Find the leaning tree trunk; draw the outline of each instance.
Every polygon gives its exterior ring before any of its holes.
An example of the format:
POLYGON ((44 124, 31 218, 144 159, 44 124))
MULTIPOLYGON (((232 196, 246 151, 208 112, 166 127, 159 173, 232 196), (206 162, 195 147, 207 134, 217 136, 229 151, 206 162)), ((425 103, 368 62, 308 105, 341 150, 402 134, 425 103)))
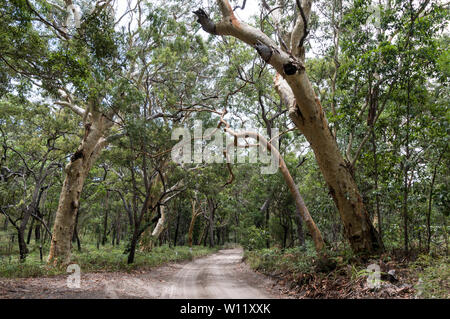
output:
POLYGON ((291 44, 291 53, 279 48, 273 40, 261 31, 240 21, 236 18, 228 0, 217 0, 223 17, 220 22, 214 23, 203 10, 199 9, 195 13, 198 17, 198 21, 205 31, 214 35, 231 35, 252 46, 256 49, 264 61, 272 65, 278 73, 275 85, 284 103, 288 106, 291 119, 306 138, 314 151, 317 162, 340 214, 345 229, 345 233, 354 252, 359 253, 371 253, 380 251, 383 247, 380 237, 371 222, 360 195, 352 173, 351 165, 345 161, 330 130, 320 102, 316 96, 306 73, 303 60, 305 54, 303 43, 307 34, 306 31, 307 17, 310 13, 312 0, 302 0, 303 8, 292 33, 291 44))
POLYGON ((165 206, 161 205, 159 209, 160 209, 160 213, 161 215, 151 235, 150 249, 152 249, 156 241, 160 236, 165 227, 166 218, 167 218, 166 213, 165 206))
POLYGON ((378 233, 374 227, 367 212, 352 173, 352 169, 349 163, 345 161, 340 152, 337 144, 329 129, 323 110, 319 101, 315 96, 305 73, 303 73, 304 81, 308 81, 306 87, 309 91, 309 96, 304 96, 304 102, 306 101, 312 112, 308 112, 296 103, 297 99, 291 92, 287 82, 279 77, 275 80, 276 88, 283 100, 291 105, 289 112, 291 118, 296 125, 305 136, 314 152, 319 167, 327 184, 330 193, 336 205, 343 223, 346 237, 349 241, 352 248, 355 253, 368 253, 377 252, 382 249, 382 243, 378 233))
POLYGON ((32 233, 34 225, 34 219, 32 219, 31 224, 28 231, 27 239, 26 244, 29 245, 31 241, 32 233))
POLYGON ((104 135, 112 125, 111 121, 101 114, 95 114, 92 118, 92 122, 85 125, 85 135, 78 149, 71 158, 65 169, 66 175, 61 192, 53 230, 50 250, 48 258, 48 262, 54 264, 64 264, 70 262, 71 242, 74 229, 75 221, 79 206, 80 195, 86 178, 93 164, 103 148, 105 147, 107 142, 104 135))

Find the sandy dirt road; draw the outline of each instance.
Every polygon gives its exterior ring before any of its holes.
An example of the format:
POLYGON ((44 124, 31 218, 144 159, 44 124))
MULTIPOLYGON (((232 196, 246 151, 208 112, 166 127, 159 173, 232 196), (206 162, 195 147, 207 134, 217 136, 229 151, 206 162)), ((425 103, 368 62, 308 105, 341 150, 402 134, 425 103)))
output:
POLYGON ((251 299, 284 298, 280 288, 269 278, 251 271, 247 265, 242 262, 242 249, 229 249, 221 250, 214 254, 188 262, 170 264, 149 270, 126 273, 119 272, 111 273, 90 273, 82 274, 80 288, 72 289, 67 287, 67 276, 62 276, 43 278, 11 279, 0 279, 0 299, 7 298, 43 298, 47 299, 90 298, 135 298, 192 299, 251 299))
POLYGON ((164 298, 196 298, 205 299, 212 298, 216 299, 221 298, 233 298, 249 299, 256 298, 261 299, 274 297, 263 287, 258 287, 257 276, 249 276, 249 273, 245 274, 236 269, 242 259, 242 251, 237 248, 232 250, 223 250, 213 255, 200 259, 194 261, 183 266, 174 276, 173 281, 165 290, 162 296, 164 298))

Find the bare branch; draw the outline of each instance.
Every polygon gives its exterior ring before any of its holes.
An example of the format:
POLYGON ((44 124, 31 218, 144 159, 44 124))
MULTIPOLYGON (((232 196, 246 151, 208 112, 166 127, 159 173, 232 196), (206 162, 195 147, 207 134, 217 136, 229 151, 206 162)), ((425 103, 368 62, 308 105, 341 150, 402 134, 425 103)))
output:
POLYGON ((246 5, 246 1, 248 0, 243 0, 243 2, 242 6, 237 5, 233 10, 234 11, 238 9, 244 10, 244 9, 246 5))
POLYGON ((296 20, 296 23, 292 32, 291 39, 291 51, 293 55, 304 62, 305 56, 304 42, 308 34, 308 22, 310 17, 312 6, 312 0, 303 0, 302 4, 300 4, 300 0, 296 0, 297 6, 299 9, 299 14, 300 18, 296 20))
POLYGON ((11 218, 9 214, 7 214, 5 210, 1 207, 0 208, 1 213, 3 213, 8 219, 14 227, 18 230, 19 230, 19 227, 17 225, 16 221, 15 221, 11 218))
POLYGON ((80 116, 84 118, 86 111, 82 108, 74 104, 74 101, 70 93, 64 88, 58 90, 58 92, 65 101, 56 101, 55 104, 64 107, 71 109, 73 112, 80 116))
POLYGON ((306 38, 309 32, 308 29, 308 22, 304 11, 301 4, 300 5, 300 0, 296 0, 296 3, 299 9, 301 18, 302 18, 303 22, 303 36, 302 36, 298 45, 299 47, 303 47, 304 43, 304 41, 306 38))
POLYGON ((26 3, 28 7, 38 18, 38 19, 46 25, 55 30, 63 37, 67 40, 69 39, 69 37, 67 33, 57 27, 57 26, 43 18, 31 4, 29 1, 30 0, 26 0, 26 3))

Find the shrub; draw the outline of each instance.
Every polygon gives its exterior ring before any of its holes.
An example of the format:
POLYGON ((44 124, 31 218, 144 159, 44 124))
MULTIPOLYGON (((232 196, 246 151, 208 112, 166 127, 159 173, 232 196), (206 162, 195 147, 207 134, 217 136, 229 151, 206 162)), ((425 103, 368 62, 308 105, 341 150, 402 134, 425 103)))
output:
POLYGON ((253 225, 243 230, 243 235, 241 240, 240 243, 244 248, 245 249, 251 251, 256 249, 260 249, 264 248, 269 237, 269 235, 267 231, 256 227, 256 226, 253 225))

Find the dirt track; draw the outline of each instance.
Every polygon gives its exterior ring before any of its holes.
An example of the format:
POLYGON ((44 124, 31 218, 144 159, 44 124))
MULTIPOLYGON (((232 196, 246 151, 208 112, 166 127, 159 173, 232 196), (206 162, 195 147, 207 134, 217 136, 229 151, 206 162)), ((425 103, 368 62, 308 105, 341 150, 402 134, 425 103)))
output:
POLYGON ((67 276, 61 276, 45 278, 13 279, 0 279, 0 298, 65 298, 144 298, 215 299, 224 298, 237 299, 244 298, 249 299, 282 298, 279 289, 271 280, 264 276, 253 272, 242 261, 242 250, 238 249, 222 250, 212 255, 194 260, 190 262, 171 264, 146 271, 141 271, 130 273, 89 273, 81 275, 81 287, 77 289, 67 288, 66 281, 67 276))

